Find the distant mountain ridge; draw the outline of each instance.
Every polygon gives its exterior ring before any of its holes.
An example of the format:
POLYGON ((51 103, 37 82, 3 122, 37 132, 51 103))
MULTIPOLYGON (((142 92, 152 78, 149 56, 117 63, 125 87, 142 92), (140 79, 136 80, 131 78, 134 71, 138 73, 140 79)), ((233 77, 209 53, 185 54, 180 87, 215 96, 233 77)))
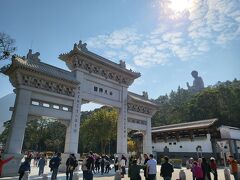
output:
POLYGON ((3 130, 3 124, 6 120, 7 121, 11 119, 12 112, 8 110, 10 109, 9 108, 14 106, 15 96, 14 92, 9 94, 1 98, 0 99, 0 134, 3 130))

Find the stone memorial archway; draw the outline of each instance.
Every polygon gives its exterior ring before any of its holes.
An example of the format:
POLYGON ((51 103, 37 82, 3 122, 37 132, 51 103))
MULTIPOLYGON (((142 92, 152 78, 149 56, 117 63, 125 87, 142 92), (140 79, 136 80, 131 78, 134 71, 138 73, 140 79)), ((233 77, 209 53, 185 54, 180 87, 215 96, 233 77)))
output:
POLYGON ((79 134, 81 108, 81 104, 90 101, 115 107, 119 110, 119 118, 117 128, 117 154, 127 154, 127 129, 135 129, 144 131, 144 136, 143 149, 145 153, 152 153, 151 118, 156 111, 157 105, 148 100, 146 91, 141 96, 128 91, 128 88, 140 74, 127 69, 123 60, 118 64, 93 53, 86 48, 86 44, 80 41, 79 44, 74 44, 74 48, 68 53, 59 55, 59 58, 65 62, 70 71, 64 70, 47 64, 40 61, 38 57, 39 53, 32 54, 31 50, 26 57, 13 56, 11 65, 2 68, 2 72, 10 78, 10 81, 15 88, 16 98, 13 109, 11 130, 7 141, 4 158, 14 155, 14 159, 4 166, 3 175, 16 175, 22 156, 21 154, 27 120, 33 116, 46 116, 55 118, 63 122, 67 127, 64 152, 62 156, 64 162, 71 152, 77 155, 79 134))

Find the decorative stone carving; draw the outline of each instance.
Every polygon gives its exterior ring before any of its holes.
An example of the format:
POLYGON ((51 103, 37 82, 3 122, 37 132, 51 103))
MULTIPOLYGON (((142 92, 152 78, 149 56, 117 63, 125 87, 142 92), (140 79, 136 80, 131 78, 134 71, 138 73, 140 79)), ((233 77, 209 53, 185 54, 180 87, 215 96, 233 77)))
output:
POLYGON ((56 93, 69 96, 74 97, 74 88, 69 86, 68 86, 58 83, 41 79, 40 78, 28 75, 22 75, 22 84, 26 86, 32 87, 45 90, 56 93))
POLYGON ((145 106, 143 106, 138 104, 128 103, 127 106, 128 106, 128 110, 129 110, 141 113, 147 114, 151 114, 151 109, 145 106))
POLYGON ((63 53, 59 55, 59 58, 64 61, 65 61, 70 70, 73 70, 77 68, 83 69, 89 72, 89 73, 93 73, 101 76, 107 79, 112 79, 110 80, 116 81, 121 84, 124 84, 128 86, 131 85, 136 78, 140 77, 140 73, 135 72, 131 70, 126 69, 126 65, 125 61, 121 60, 120 59, 119 64, 114 63, 91 52, 86 48, 87 44, 86 43, 82 43, 80 40, 78 44, 74 43, 74 48, 68 53, 63 53))
POLYGON ((34 53, 33 55, 32 50, 33 49, 29 49, 29 51, 27 55, 27 60, 38 62, 40 62, 39 55, 41 54, 38 52, 34 53))
POLYGON ((128 118, 128 122, 140 124, 147 125, 147 121, 135 119, 128 118))
POLYGON ((120 59, 119 64, 121 68, 126 68, 126 65, 125 61, 121 60, 120 59))
POLYGON ((86 49, 87 43, 82 43, 82 41, 80 40, 78 45, 77 46, 80 50, 84 51, 88 51, 87 47, 86 49))
POLYGON ((89 62, 84 59, 78 59, 78 57, 76 56, 74 56, 72 61, 73 63, 73 68, 80 68, 85 70, 91 73, 97 74, 105 78, 106 79, 110 79, 118 82, 123 84, 130 85, 132 82, 132 80, 126 77, 119 75, 121 74, 116 74, 115 72, 103 67, 99 67, 89 62))
POLYGON ((143 95, 141 95, 145 98, 143 99, 148 99, 148 92, 144 91, 143 90, 143 95))

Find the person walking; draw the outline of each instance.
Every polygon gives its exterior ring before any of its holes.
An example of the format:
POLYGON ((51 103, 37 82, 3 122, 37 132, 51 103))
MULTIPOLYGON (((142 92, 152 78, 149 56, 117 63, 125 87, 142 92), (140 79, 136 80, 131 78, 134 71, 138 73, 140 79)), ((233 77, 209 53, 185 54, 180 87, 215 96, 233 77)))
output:
POLYGON ((204 180, 203 171, 200 163, 199 163, 195 161, 194 161, 193 165, 192 170, 193 173, 195 178, 197 179, 195 180, 204 180))
POLYGON ((61 153, 58 152, 56 155, 57 156, 55 156, 51 159, 49 163, 50 171, 52 171, 51 180, 56 180, 57 178, 58 169, 61 163, 61 153))
POLYGON ((109 173, 109 172, 111 169, 110 165, 110 161, 108 160, 106 160, 105 167, 105 173, 109 173))
POLYGON ((115 173, 119 168, 118 155, 116 155, 115 158, 114 163, 114 165, 115 173))
POLYGON ((128 173, 128 177, 129 175, 130 180, 141 180, 140 171, 140 169, 142 169, 146 166, 137 165, 137 161, 135 158, 132 162, 132 163, 129 168, 128 173))
POLYGON ((87 180, 88 170, 86 164, 87 166, 87 162, 88 156, 84 158, 82 164, 81 168, 83 172, 83 180, 87 180))
POLYGON ((211 172, 213 173, 214 179, 214 180, 218 180, 217 166, 217 164, 215 160, 215 158, 211 157, 210 160, 210 164, 211 172))
POLYGON ((173 166, 170 162, 169 164, 169 159, 166 155, 164 158, 164 161, 166 161, 162 164, 161 169, 160 176, 162 176, 164 180, 171 180, 172 176, 173 171, 174 172, 173 166))
POLYGON ((100 160, 98 161, 100 161, 101 171, 101 175, 103 175, 104 171, 105 163, 106 161, 104 156, 102 156, 100 160))
POLYGON ((44 168, 46 164, 46 160, 44 156, 42 155, 41 155, 37 165, 38 165, 39 171, 38 175, 40 176, 41 175, 44 173, 44 168))
POLYGON ((192 174, 192 180, 196 180, 195 176, 194 175, 193 170, 194 164, 193 165, 194 161, 194 160, 191 156, 191 158, 189 158, 189 169, 191 170, 192 174))
POLYGON ((209 164, 206 159, 207 158, 202 157, 202 161, 201 166, 202 166, 203 174, 205 180, 211 180, 211 176, 210 175, 211 169, 209 164))
POLYGON ((74 154, 70 154, 70 155, 66 162, 66 180, 72 180, 73 178, 73 173, 75 169, 78 165, 78 163, 74 154), (69 176, 70 173, 70 178, 69 176))
POLYGON ((144 174, 145 180, 148 180, 147 173, 147 162, 149 159, 148 155, 146 154, 144 154, 144 167, 145 165, 144 170, 144 174))
POLYGON ((148 180, 155 180, 156 176, 157 168, 156 170, 157 162, 154 158, 152 153, 151 155, 150 153, 149 158, 150 158, 147 162, 147 174, 148 180))
POLYGON ((21 180, 25 173, 25 172, 29 171, 30 172, 31 171, 30 164, 30 159, 29 158, 25 158, 25 161, 22 163, 21 164, 18 171, 19 175, 19 180, 21 180))
POLYGON ((100 162, 99 162, 101 158, 99 157, 101 156, 97 155, 95 161, 95 167, 96 173, 99 173, 100 169, 100 162))
POLYGON ((12 156, 4 160, 3 161, 1 154, 0 157, 0 178, 2 175, 2 171, 4 164, 8 163, 8 162, 14 158, 14 156, 12 156))
POLYGON ((126 164, 127 160, 125 156, 123 154, 120 162, 121 172, 122 179, 123 177, 124 179, 124 175, 126 174, 126 170, 125 167, 126 169, 126 164))
POLYGON ((86 164, 88 172, 87 170, 87 180, 93 180, 93 175, 94 165, 94 161, 93 152, 91 151, 90 150, 89 155, 87 159, 87 164, 86 164))
POLYGON ((235 180, 238 180, 238 168, 237 161, 232 157, 234 156, 230 155, 228 161, 230 165, 230 171, 232 175, 233 175, 235 180))

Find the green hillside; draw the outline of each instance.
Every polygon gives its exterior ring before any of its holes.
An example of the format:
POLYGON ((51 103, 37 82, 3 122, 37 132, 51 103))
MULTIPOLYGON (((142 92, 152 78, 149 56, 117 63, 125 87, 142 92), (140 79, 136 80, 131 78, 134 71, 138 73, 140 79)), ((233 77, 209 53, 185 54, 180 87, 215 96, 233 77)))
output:
POLYGON ((226 125, 240 127, 240 81, 236 80, 231 81, 219 82, 216 85, 208 87, 196 94, 194 94, 187 90, 183 89, 179 87, 177 91, 173 91, 168 95, 160 96, 154 101, 160 106, 158 111, 152 119, 152 127, 157 126, 169 124, 187 122, 200 120, 214 118, 218 118, 220 123, 226 125))

